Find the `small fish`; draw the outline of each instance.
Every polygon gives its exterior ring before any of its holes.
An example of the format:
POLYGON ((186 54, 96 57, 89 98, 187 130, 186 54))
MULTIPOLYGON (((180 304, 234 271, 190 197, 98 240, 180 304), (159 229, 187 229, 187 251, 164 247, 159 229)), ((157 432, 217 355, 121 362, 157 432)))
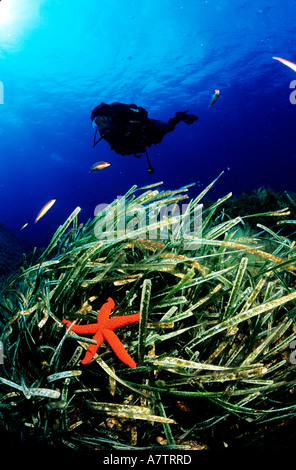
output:
POLYGON ((47 212, 53 205, 56 201, 56 199, 52 199, 47 203, 45 205, 40 211, 37 216, 35 220, 35 224, 36 223, 40 220, 40 218, 44 216, 47 212))
POLYGON ((278 57, 274 57, 272 58, 279 61, 290 68, 296 72, 296 64, 284 59, 278 57))
POLYGON ((220 95, 220 90, 216 89, 214 94, 213 95, 209 105, 209 107, 213 105, 218 99, 220 95))
POLYGON ((96 162, 90 169, 90 172, 92 172, 106 168, 110 166, 112 164, 106 161, 96 162))
POLYGON ((24 228, 28 226, 28 222, 24 223, 20 229, 20 231, 24 229, 24 228))

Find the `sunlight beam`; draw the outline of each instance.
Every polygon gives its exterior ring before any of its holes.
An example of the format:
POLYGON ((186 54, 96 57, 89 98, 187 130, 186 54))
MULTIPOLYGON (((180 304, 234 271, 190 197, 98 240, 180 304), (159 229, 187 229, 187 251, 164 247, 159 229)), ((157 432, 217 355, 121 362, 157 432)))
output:
POLYGON ((11 0, 4 0, 0 1, 0 24, 6 24, 11 22, 12 21, 11 8, 11 0))

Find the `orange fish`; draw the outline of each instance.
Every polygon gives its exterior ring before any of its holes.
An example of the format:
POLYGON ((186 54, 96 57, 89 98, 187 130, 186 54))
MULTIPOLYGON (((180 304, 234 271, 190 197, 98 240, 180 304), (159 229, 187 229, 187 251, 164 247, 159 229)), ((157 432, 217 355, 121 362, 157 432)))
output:
POLYGON ((296 64, 284 59, 278 57, 274 57, 272 58, 279 61, 290 68, 296 72, 296 64))
POLYGON ((90 169, 90 172, 92 172, 109 167, 112 164, 106 161, 96 162, 90 169))
POLYGON ((37 223, 40 218, 44 216, 47 212, 53 205, 56 201, 56 199, 52 199, 46 204, 45 205, 40 211, 37 216, 35 220, 35 223, 37 223))

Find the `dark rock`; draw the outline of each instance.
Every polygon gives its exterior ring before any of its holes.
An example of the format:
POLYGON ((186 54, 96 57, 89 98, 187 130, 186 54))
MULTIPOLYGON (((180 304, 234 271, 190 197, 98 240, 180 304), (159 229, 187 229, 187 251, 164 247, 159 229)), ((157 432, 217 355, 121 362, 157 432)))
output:
POLYGON ((5 278, 16 271, 22 263, 23 253, 28 253, 32 251, 32 247, 30 245, 19 238, 5 225, 0 221, 0 279, 1 281, 5 278))

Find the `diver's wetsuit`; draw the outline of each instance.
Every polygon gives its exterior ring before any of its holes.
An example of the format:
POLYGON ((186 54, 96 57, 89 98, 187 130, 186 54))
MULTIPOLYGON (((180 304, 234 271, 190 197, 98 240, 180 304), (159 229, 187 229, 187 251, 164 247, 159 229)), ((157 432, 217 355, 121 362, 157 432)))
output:
POLYGON ((169 119, 167 123, 157 120, 148 118, 148 114, 146 110, 133 104, 125 104, 116 102, 109 105, 102 103, 94 108, 91 114, 91 119, 95 128, 99 130, 101 137, 99 140, 103 139, 108 142, 112 150, 121 155, 128 155, 132 154, 136 156, 140 153, 146 152, 146 147, 150 147, 153 144, 157 144, 161 142, 165 134, 174 130, 177 123, 181 121, 190 124, 197 120, 198 116, 186 114, 189 111, 181 112, 177 112, 173 118, 169 119))

